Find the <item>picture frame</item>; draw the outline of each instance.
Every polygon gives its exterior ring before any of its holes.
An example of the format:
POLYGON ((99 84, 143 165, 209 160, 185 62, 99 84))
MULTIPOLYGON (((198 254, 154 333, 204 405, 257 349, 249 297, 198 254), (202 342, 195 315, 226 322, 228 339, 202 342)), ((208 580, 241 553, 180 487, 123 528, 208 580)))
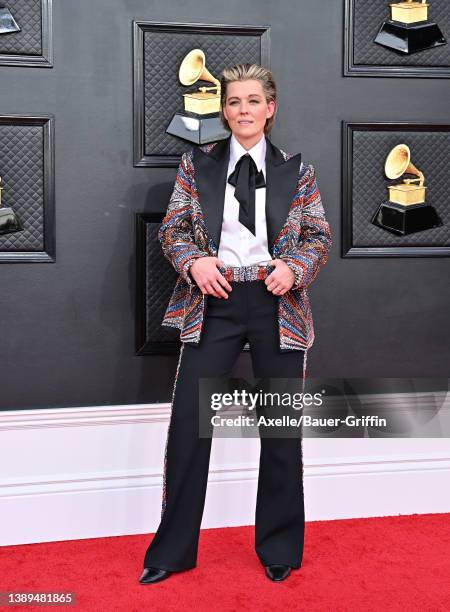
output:
POLYGON ((414 122, 354 122, 342 121, 342 257, 450 257, 450 209, 447 204, 448 165, 450 161, 450 124, 414 122), (425 172, 428 203, 435 205, 443 220, 442 227, 417 232, 408 236, 395 236, 371 223, 372 216, 381 202, 386 199, 388 180, 383 171, 386 156, 393 146, 402 142, 411 145, 415 164, 425 172))
POLYGON ((344 76, 351 77, 450 78, 450 4, 444 0, 433 0, 430 4, 430 10, 434 20, 438 22, 448 42, 445 46, 425 50, 409 55, 404 56, 391 49, 386 48, 374 42, 375 38, 384 19, 389 16, 389 2, 382 0, 345 0, 344 17, 344 76))
POLYGON ((54 130, 54 115, 0 115, 0 172, 4 187, 2 201, 3 206, 12 207, 22 221, 23 231, 0 235, 0 263, 52 263, 56 261, 55 211, 54 130))
POLYGON ((53 68, 53 47, 52 0, 11 0, 5 3, 12 11, 21 29, 18 33, 0 35, 0 66, 14 66, 53 68))
POLYGON ((180 330, 160 326, 167 306, 178 276, 176 272, 165 258, 157 238, 158 230, 165 214, 161 212, 150 212, 148 213, 136 213, 135 219, 136 241, 136 355, 165 354, 177 354, 181 346, 179 338, 180 330))
POLYGON ((166 128, 175 112, 181 109, 182 95, 187 89, 178 82, 178 72, 179 64, 188 51, 201 46, 206 56, 207 69, 218 78, 223 68, 237 62, 257 62, 269 67, 270 53, 270 26, 188 23, 170 23, 143 21, 133 21, 133 167, 178 167, 181 155, 193 145, 165 132, 166 128))

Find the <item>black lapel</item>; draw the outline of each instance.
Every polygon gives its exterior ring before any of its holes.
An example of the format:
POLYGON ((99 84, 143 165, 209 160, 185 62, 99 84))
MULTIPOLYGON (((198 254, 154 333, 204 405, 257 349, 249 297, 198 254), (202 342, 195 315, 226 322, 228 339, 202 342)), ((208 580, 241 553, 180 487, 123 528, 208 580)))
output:
POLYGON ((301 153, 297 154, 286 161, 279 149, 272 144, 266 137, 266 218, 268 237, 268 244, 269 250, 272 254, 273 245, 278 235, 286 221, 292 201, 296 192, 301 158, 301 153))
POLYGON ((231 135, 227 139, 219 141, 215 145, 209 152, 204 152, 198 147, 194 147, 194 170, 200 205, 203 211, 208 232, 218 248, 220 243, 220 238, 222 226, 225 192, 228 166, 231 135))
MULTIPOLYGON (((226 183, 230 149, 231 136, 226 139, 220 141, 207 153, 198 147, 194 147, 194 170, 200 205, 203 211, 208 232, 215 244, 219 248, 222 225, 226 183)), ((293 198, 296 192, 301 156, 300 152, 286 161, 280 150, 271 143, 266 136, 266 218, 269 250, 272 254, 273 244, 286 221, 293 198)))

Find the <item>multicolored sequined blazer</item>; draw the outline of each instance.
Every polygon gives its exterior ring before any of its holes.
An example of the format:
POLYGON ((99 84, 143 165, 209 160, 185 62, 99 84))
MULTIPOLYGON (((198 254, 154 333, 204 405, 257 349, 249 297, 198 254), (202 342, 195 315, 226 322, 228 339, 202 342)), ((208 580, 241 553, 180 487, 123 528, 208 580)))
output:
MULTIPOLYGON (((291 289, 279 297, 278 315, 280 351, 307 350, 314 342, 314 329, 307 288, 327 260, 331 242, 330 229, 325 217, 313 166, 301 163, 301 153, 293 156, 281 151, 266 138, 266 216, 269 251, 273 259, 282 259, 295 273, 295 281, 291 289)), ((179 328, 181 342, 196 344, 200 341, 207 299, 190 275, 189 268, 197 257, 217 256, 222 224, 229 155, 230 138, 216 143, 197 147, 183 154, 169 205, 158 234, 165 257, 169 260, 179 275, 161 325, 179 328)))

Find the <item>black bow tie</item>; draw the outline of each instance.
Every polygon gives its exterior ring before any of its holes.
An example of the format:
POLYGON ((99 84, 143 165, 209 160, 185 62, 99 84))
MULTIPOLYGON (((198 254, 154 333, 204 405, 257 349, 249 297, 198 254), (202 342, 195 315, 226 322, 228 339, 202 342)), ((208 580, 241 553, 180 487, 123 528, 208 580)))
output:
POLYGON ((245 226, 252 234, 256 235, 255 226, 255 189, 265 187, 266 185, 262 171, 258 172, 257 167, 253 159, 249 154, 245 154, 238 161, 233 172, 229 175, 228 182, 235 187, 234 197, 240 202, 239 217, 239 222, 245 226))

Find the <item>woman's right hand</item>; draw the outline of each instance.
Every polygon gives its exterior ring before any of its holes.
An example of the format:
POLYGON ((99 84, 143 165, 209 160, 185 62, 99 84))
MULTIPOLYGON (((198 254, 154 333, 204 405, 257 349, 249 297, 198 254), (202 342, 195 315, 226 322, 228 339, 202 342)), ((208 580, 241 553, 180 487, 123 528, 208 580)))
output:
POLYGON ((232 288, 223 275, 218 271, 218 266, 224 266, 223 262, 216 257, 199 257, 194 261, 189 270, 191 275, 201 290, 203 294, 213 295, 215 297, 228 299, 228 295, 224 289, 231 292, 232 288))

